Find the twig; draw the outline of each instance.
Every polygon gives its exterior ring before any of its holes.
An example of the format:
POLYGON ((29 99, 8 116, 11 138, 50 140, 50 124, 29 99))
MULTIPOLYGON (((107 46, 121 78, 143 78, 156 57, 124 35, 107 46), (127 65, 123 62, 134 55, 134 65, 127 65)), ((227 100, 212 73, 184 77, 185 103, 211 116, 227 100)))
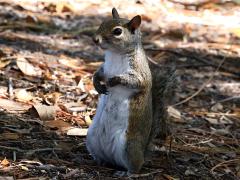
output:
POLYGON ((0 145, 0 149, 10 150, 19 152, 29 154, 27 155, 31 155, 37 152, 49 151, 60 150, 62 149, 60 148, 44 148, 40 149, 26 150, 21 149, 16 147, 12 147, 4 146, 0 145))
POLYGON ((148 61, 160 68, 163 68, 164 66, 159 64, 151 58, 149 57, 147 57, 148 61))
POLYGON ((212 106, 218 103, 221 103, 229 101, 236 99, 240 99, 240 96, 232 96, 234 97, 229 97, 218 101, 209 105, 210 106, 212 106))
POLYGON ((218 164, 213 167, 210 171, 213 175, 215 169, 224 165, 228 163, 236 163, 240 164, 240 159, 233 159, 231 160, 225 161, 218 164))
POLYGON ((12 147, 4 146, 0 145, 0 149, 10 150, 19 152, 23 152, 22 153, 26 151, 16 147, 12 147))
MULTIPOLYGON (((238 150, 234 150, 227 148, 216 148, 218 147, 211 148, 207 147, 191 146, 186 146, 178 144, 172 144, 172 146, 173 150, 186 151, 186 152, 201 153, 213 154, 224 153, 230 153, 235 152, 236 154, 240 154, 240 150, 236 149, 238 150)), ((169 146, 167 143, 165 146, 169 147, 169 146)))
POLYGON ((8 80, 8 90, 9 98, 12 99, 13 97, 13 84, 11 76, 8 80))
POLYGON ((135 178, 148 177, 158 173, 162 173, 162 170, 157 170, 152 172, 141 174, 132 174, 127 177, 131 178, 135 178))
POLYGON ((181 101, 171 106, 178 106, 178 105, 186 103, 188 101, 199 94, 206 86, 208 84, 212 81, 213 78, 215 73, 218 72, 219 69, 224 62, 225 60, 225 58, 223 58, 223 59, 220 63, 215 71, 210 77, 195 93, 181 101))

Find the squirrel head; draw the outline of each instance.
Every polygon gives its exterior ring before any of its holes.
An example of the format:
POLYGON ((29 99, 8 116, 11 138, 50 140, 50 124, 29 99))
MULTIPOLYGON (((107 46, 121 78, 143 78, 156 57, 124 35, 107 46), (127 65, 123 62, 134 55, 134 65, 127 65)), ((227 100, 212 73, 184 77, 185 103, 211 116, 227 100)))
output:
POLYGON ((138 15, 129 20, 122 18, 120 18, 118 13, 116 9, 114 7, 112 10, 112 18, 108 20, 106 20, 101 24, 94 37, 93 36, 93 41, 103 49, 120 52, 127 52, 133 50, 140 42, 141 44, 141 36, 140 32, 139 27, 141 23, 141 17, 138 15))

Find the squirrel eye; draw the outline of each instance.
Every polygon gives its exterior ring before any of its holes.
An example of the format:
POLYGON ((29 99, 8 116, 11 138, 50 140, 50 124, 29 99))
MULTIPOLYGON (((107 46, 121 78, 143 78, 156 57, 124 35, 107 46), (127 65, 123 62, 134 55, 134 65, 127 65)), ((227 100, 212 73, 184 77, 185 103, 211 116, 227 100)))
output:
POLYGON ((115 28, 112 33, 115 35, 121 35, 122 31, 122 29, 120 28, 115 28))

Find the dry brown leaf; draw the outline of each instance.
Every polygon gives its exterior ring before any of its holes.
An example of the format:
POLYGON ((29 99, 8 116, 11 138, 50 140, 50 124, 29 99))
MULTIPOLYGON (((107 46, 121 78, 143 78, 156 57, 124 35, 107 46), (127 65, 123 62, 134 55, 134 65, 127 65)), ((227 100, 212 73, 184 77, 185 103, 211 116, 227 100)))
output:
POLYGON ((9 111, 24 111, 28 110, 31 106, 31 105, 24 104, 19 102, 11 101, 13 100, 4 99, 0 98, 0 106, 1 108, 6 110, 9 111))
POLYGON ((27 92, 26 89, 16 89, 15 91, 15 95, 16 99, 23 102, 27 102, 32 100, 33 99, 33 95, 32 97, 31 93, 27 92))
POLYGON ((61 131, 66 131, 72 127, 71 124, 68 123, 62 120, 55 120, 53 121, 46 121, 45 120, 44 125, 49 127, 52 128, 56 128, 61 131))
POLYGON ((173 117, 177 119, 181 119, 181 112, 173 107, 171 106, 169 106, 167 110, 169 115, 169 116, 173 117))
POLYGON ((4 68, 6 66, 11 62, 10 59, 5 60, 1 59, 0 60, 0 68, 4 68))
POLYGON ((46 125, 51 128, 58 128, 60 130, 64 130, 69 127, 70 127, 72 126, 68 123, 62 120, 57 120, 59 119, 52 121, 48 121, 44 122, 44 125, 46 125))
POLYGON ((29 23, 36 23, 38 20, 35 16, 31 15, 27 15, 27 17, 25 19, 26 22, 29 23))
POLYGON ((36 67, 29 63, 24 57, 19 57, 21 58, 17 58, 17 65, 22 72, 26 75, 31 76, 41 77, 42 75, 42 70, 38 67, 36 67))
POLYGON ((88 126, 90 126, 92 123, 92 121, 88 113, 87 115, 86 113, 85 117, 85 121, 88 126))
POLYGON ((41 104, 35 104, 34 107, 36 110, 41 120, 44 121, 54 120, 56 116, 56 111, 59 109, 55 106, 49 106, 41 104))
POLYGON ((49 93, 45 95, 44 94, 44 99, 46 103, 50 105, 54 105, 57 104, 58 101, 61 95, 61 93, 55 92, 53 93, 49 93))
POLYGON ((83 92, 89 92, 93 90, 94 90, 93 84, 90 76, 89 75, 85 75, 87 76, 82 77, 80 81, 79 82, 78 86, 82 91, 83 92))
POLYGON ((1 161, 1 165, 4 167, 6 167, 10 165, 10 163, 6 158, 6 157, 1 161))
POLYGON ((59 2, 58 4, 57 2, 56 8, 56 12, 59 14, 66 12, 73 12, 74 10, 74 6, 73 6, 70 4, 69 3, 59 2))
POLYGON ((82 69, 82 67, 84 63, 85 62, 78 60, 80 59, 73 59, 68 57, 64 55, 61 55, 59 61, 58 59, 59 63, 60 63, 68 67, 75 69, 82 69))

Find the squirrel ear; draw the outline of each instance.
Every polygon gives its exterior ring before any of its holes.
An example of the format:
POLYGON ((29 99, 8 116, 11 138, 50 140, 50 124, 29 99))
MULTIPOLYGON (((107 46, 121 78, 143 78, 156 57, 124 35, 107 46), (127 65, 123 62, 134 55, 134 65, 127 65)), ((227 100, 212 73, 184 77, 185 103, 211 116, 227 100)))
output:
POLYGON ((114 19, 118 19, 119 17, 119 15, 115 7, 114 9, 113 7, 112 11, 112 15, 114 19))
POLYGON ((129 30, 130 28, 131 32, 133 32, 140 26, 141 22, 141 17, 142 16, 138 15, 134 17, 133 17, 128 24, 129 30))

